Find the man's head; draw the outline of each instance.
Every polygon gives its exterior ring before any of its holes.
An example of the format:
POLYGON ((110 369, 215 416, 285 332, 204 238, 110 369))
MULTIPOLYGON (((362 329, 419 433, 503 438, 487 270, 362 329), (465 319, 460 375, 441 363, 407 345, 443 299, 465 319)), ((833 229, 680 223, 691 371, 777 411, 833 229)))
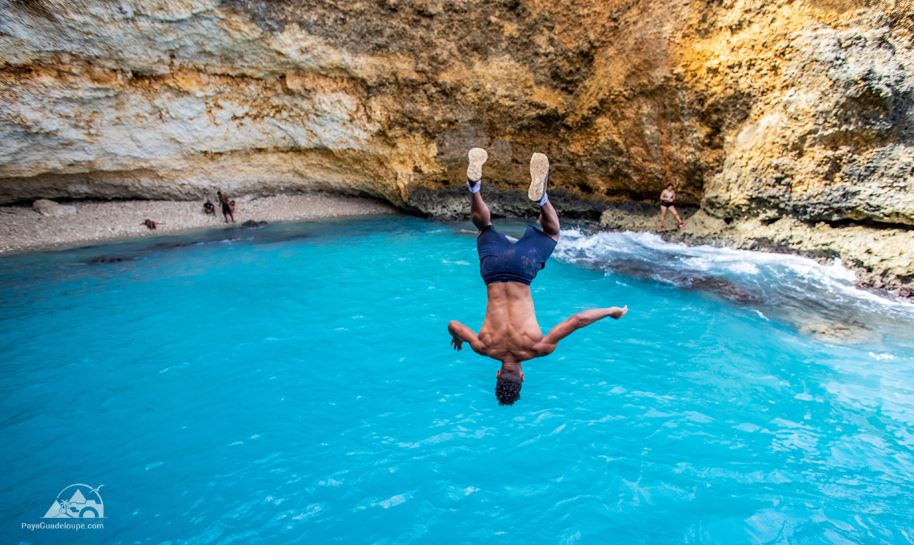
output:
POLYGON ((501 405, 511 405, 519 399, 524 376, 522 371, 519 367, 515 366, 508 367, 503 365, 502 369, 498 371, 495 392, 496 397, 501 405))
POLYGON ((668 183, 666 187, 666 189, 670 189, 671 190, 673 189, 673 185, 672 183, 668 183))

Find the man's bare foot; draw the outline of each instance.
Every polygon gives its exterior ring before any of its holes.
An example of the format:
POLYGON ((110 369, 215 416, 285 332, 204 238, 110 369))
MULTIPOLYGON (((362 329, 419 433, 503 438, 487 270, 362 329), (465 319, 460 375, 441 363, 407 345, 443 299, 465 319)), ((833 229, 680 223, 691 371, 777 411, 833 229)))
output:
POLYGON ((476 147, 469 150, 468 157, 467 178, 470 183, 474 184, 480 181, 482 177, 482 165, 487 161, 487 153, 484 149, 476 147))
POLYGON ((628 311, 627 305, 621 308, 617 307, 611 307, 609 316, 615 319, 618 319, 625 315, 628 311))
POLYGON ((684 229, 685 225, 685 223, 681 221, 679 223, 679 228, 680 230, 684 229))

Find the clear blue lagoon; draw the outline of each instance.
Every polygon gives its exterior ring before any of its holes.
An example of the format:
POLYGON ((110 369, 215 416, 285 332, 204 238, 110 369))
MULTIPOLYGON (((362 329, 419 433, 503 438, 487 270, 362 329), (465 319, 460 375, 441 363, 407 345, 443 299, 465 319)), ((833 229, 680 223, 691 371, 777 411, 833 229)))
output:
POLYGON ((486 302, 470 226, 394 217, 368 220, 272 225, 256 230, 218 231, 0 258, 1 434, 0 543, 212 544, 429 544, 914 543, 914 309, 853 288, 847 271, 800 258, 667 244, 649 235, 597 234, 571 228, 532 288, 542 329, 583 308, 628 304, 631 312, 621 321, 604 321, 574 334, 550 357, 529 362, 520 402, 503 408, 494 400, 496 362, 450 348, 446 324, 454 318, 478 329, 486 302), (38 523, 60 490, 71 483, 103 484, 104 530, 24 530, 21 523, 38 523))

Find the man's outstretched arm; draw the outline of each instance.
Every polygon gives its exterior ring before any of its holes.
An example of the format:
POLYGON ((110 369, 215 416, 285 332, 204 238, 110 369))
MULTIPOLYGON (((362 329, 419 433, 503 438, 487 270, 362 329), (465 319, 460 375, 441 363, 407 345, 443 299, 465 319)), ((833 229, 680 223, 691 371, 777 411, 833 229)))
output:
POLYGON ((557 343, 578 329, 585 327, 597 321, 607 317, 611 317, 615 319, 619 319, 627 313, 629 307, 611 307, 586 310, 573 315, 557 325, 539 342, 537 346, 542 355, 548 354, 555 350, 557 343))
POLYGON ((473 350, 478 353, 482 353, 484 348, 483 344, 478 338, 475 332, 468 327, 455 320, 449 321, 448 330, 452 337, 451 341, 451 345, 458 351, 462 349, 463 342, 468 342, 473 350))

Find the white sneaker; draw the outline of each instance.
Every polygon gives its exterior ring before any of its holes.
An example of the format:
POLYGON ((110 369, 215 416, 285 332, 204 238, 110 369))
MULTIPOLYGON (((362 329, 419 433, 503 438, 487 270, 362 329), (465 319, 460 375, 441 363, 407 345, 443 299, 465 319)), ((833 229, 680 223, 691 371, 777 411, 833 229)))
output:
POLYGON ((542 199, 546 191, 546 186, 549 173, 549 161, 546 155, 541 153, 534 153, 531 158, 530 165, 531 183, 528 192, 528 198, 533 201, 538 202, 542 199))
POLYGON ((469 150, 468 155, 467 180, 474 184, 482 179, 482 165, 487 161, 487 153, 484 149, 476 147, 469 150))

